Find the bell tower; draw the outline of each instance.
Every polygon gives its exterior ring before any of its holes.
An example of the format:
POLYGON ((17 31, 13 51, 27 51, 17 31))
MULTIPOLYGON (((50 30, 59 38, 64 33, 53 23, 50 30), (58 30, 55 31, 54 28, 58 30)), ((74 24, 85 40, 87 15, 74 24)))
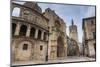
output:
POLYGON ((75 25, 74 24, 73 18, 71 21, 71 25, 69 27, 69 34, 70 38, 75 39, 73 40, 77 41, 78 44, 78 37, 77 26, 75 25))

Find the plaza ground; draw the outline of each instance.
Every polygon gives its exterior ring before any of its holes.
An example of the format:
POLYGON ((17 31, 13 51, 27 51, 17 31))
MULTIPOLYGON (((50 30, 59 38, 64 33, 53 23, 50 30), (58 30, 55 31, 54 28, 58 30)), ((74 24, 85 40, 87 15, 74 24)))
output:
POLYGON ((95 58, 91 58, 82 56, 68 56, 68 57, 61 59, 63 58, 59 58, 55 60, 50 60, 42 62, 44 61, 39 61, 35 62, 37 61, 32 62, 34 61, 30 62, 32 61, 28 62, 30 61, 26 62, 14 62, 18 64, 16 64, 13 63, 12 67, 14 64, 14 66, 19 65, 29 65, 42 64, 46 64, 51 63, 49 64, 54 63, 59 63, 57 64, 62 63, 66 63, 79 62, 91 61, 95 61, 95 58))

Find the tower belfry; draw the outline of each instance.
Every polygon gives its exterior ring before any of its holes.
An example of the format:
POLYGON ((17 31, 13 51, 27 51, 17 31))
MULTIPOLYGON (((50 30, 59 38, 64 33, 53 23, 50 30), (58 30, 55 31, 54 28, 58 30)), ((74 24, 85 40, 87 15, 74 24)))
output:
MULTIPOLYGON (((72 45, 71 46, 72 51, 70 51, 69 50, 69 55, 71 52, 74 57, 75 55, 79 56, 79 51, 78 38, 77 26, 75 25, 73 19, 71 21, 71 25, 69 27, 69 36, 71 40, 70 39, 71 43, 68 45, 72 45), (74 50, 74 54, 73 52, 74 50), (76 48, 75 49, 75 47, 76 47, 76 48)), ((70 50, 70 46, 69 49, 70 50)))
POLYGON ((78 42, 78 36, 77 27, 74 23, 73 18, 71 21, 71 25, 69 27, 69 32, 70 30, 69 34, 70 38, 71 38, 78 42))

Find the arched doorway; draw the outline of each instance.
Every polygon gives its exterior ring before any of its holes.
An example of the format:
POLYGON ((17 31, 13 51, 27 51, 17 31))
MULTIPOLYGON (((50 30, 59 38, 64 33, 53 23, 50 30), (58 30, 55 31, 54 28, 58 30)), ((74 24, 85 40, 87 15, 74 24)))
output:
POLYGON ((64 44, 63 39, 60 35, 57 40, 57 57, 64 57, 64 51, 65 53, 64 48, 64 44))

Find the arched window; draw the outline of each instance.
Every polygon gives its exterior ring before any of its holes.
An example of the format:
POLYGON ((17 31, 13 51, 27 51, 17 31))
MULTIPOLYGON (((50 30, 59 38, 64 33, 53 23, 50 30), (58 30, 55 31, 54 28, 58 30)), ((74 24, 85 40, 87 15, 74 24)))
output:
POLYGON ((16 24, 14 23, 12 23, 12 35, 14 35, 16 27, 16 24))
POLYGON ((92 19, 91 21, 91 25, 94 25, 94 21, 92 19))
POLYGON ((41 39, 41 30, 39 30, 38 33, 38 39, 41 39))
POLYGON ((33 37, 34 39, 35 33, 35 28, 32 27, 30 33, 30 37, 33 37))
POLYGON ((23 50, 27 50, 28 48, 28 44, 23 44, 23 50))
POLYGON ((16 7, 15 7, 12 12, 12 16, 14 16, 19 17, 20 15, 20 8, 16 7))
POLYGON ((20 29, 20 31, 19 35, 22 36, 26 36, 27 26, 26 25, 22 25, 20 29))
POLYGON ((40 49, 41 50, 43 50, 43 46, 41 44, 40 49))
POLYGON ((55 26, 58 28, 62 27, 61 26, 59 21, 57 19, 55 22, 55 26))
POLYGON ((44 40, 46 40, 47 33, 45 31, 44 34, 44 40))

